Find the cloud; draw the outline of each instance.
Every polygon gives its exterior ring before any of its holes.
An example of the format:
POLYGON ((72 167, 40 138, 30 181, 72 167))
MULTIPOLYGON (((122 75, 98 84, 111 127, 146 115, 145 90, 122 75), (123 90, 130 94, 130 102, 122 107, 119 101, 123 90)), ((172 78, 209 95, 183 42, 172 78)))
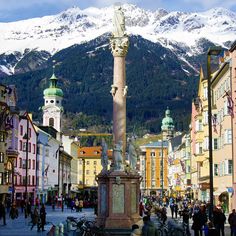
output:
POLYGON ((216 7, 223 7, 231 9, 232 8, 236 7, 236 1, 234 0, 223 0, 225 1, 219 0, 209 0, 205 1, 199 0, 184 0, 182 1, 186 3, 187 4, 198 5, 204 10, 216 7))

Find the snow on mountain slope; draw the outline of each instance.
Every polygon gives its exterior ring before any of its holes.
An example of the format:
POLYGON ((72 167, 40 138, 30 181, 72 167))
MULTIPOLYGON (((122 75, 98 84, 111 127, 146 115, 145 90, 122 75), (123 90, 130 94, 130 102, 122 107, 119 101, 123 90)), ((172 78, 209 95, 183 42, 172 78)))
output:
MULTIPOLYGON (((78 8, 71 8, 59 14, 15 22, 5 23, 0 23, 1 34, 0 35, 0 53, 10 53, 16 51, 23 53, 26 48, 40 50, 45 50, 53 54, 61 49, 93 39, 107 32, 111 31, 112 24, 113 6, 101 9, 95 8, 89 8, 82 10, 78 8)), ((168 12, 163 9, 159 9, 155 11, 150 11, 142 9, 130 4, 124 4, 123 7, 125 13, 127 30, 128 34, 140 35, 145 38, 154 42, 160 42, 163 46, 168 47, 168 43, 163 43, 163 41, 174 41, 185 44, 188 48, 195 48, 198 39, 205 38, 214 43, 222 45, 227 41, 234 41, 236 32, 236 13, 230 11, 223 8, 215 8, 205 12, 192 13, 178 12, 168 12)))

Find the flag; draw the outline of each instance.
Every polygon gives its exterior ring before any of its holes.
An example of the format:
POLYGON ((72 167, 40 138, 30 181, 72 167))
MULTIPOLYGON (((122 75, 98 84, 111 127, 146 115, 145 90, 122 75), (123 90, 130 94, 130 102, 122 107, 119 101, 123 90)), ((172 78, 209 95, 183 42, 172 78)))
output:
POLYGON ((234 115, 234 103, 232 98, 229 93, 225 91, 225 95, 222 97, 225 97, 226 95, 227 99, 227 105, 228 113, 233 119, 234 115))
POLYGON ((216 128, 217 122, 217 115, 215 114, 213 115, 212 116, 212 121, 213 131, 216 133, 218 133, 216 128))

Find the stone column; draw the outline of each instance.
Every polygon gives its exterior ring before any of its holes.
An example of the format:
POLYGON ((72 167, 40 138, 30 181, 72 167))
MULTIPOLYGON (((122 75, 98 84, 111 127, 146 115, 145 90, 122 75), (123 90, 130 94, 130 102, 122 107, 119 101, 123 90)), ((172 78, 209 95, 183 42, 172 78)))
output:
POLYGON ((127 53, 128 49, 129 41, 127 35, 122 37, 112 37, 110 41, 112 52, 114 59, 113 83, 111 90, 111 93, 113 97, 113 127, 114 143, 116 144, 122 141, 123 147, 123 154, 125 153, 126 145, 126 101, 127 89, 126 82, 125 61, 125 57, 127 53))

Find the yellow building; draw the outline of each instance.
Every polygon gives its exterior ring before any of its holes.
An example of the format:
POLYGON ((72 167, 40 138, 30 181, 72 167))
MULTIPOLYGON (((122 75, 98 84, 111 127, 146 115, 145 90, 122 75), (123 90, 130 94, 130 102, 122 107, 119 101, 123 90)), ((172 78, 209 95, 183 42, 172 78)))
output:
POLYGON ((163 188, 165 192, 168 188, 168 182, 167 178, 168 170, 167 153, 168 143, 167 141, 158 141, 156 142, 151 143, 141 146, 140 147, 141 151, 140 160, 140 173, 143 179, 141 183, 141 190, 144 195, 149 195, 153 194, 156 195, 161 194, 162 188, 162 154, 163 156, 163 188))
POLYGON ((213 167, 214 175, 214 194, 215 204, 219 203, 222 204, 226 211, 231 211, 232 183, 232 174, 233 170, 232 153, 233 153, 232 146, 232 120, 230 107, 229 100, 228 100, 231 93, 230 68, 230 60, 229 53, 225 52, 224 58, 221 59, 221 63, 220 68, 214 75, 212 79, 212 90, 213 98, 212 109, 212 113, 215 118, 213 124, 213 161, 214 169, 213 167))
MULTIPOLYGON (((102 169, 101 160, 102 147, 100 146, 94 146, 90 147, 79 147, 78 149, 79 169, 79 187, 83 189, 86 188, 97 187, 96 176, 100 173, 102 169)), ((112 151, 108 149, 108 157, 111 158, 112 156, 112 151)), ((110 165, 110 160, 109 163, 110 165)))
POLYGON ((193 104, 191 126, 191 138, 192 142, 191 146, 192 148, 191 171, 191 175, 192 189, 194 194, 194 198, 200 200, 205 201, 209 200, 209 162, 208 155, 209 157, 208 146, 208 112, 207 89, 207 80, 204 76, 202 68, 200 72, 200 77, 198 91, 198 96, 194 99, 193 104))

